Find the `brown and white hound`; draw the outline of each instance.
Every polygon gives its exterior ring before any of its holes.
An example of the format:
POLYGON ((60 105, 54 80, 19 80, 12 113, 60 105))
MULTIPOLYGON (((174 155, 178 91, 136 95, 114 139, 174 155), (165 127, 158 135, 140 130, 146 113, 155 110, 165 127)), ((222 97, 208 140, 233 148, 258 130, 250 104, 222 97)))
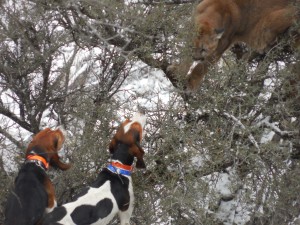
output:
POLYGON ((140 113, 136 113, 131 120, 126 120, 117 131, 112 140, 109 146, 109 150, 112 155, 111 159, 111 163, 100 172, 97 178, 91 186, 84 189, 80 195, 76 196, 74 201, 55 208, 51 213, 47 214, 42 224, 45 225, 74 225, 86 225, 90 224, 97 225, 103 225, 107 224, 118 214, 120 219, 121 225, 129 225, 130 218, 133 211, 133 205, 134 199, 131 175, 133 167, 134 158, 137 157, 136 168, 146 168, 143 158, 144 152, 140 144, 142 138, 144 126, 146 122, 146 116, 140 113))
POLYGON ((52 210, 56 205, 55 191, 53 185, 46 172, 50 166, 64 170, 70 169, 70 164, 66 164, 60 161, 58 154, 58 152, 61 148, 65 139, 64 135, 61 129, 51 130, 50 128, 46 128, 35 135, 29 144, 25 154, 25 161, 20 170, 15 180, 14 188, 10 195, 9 195, 5 211, 5 225, 34 225, 38 223, 43 216, 45 211, 48 212, 52 210))

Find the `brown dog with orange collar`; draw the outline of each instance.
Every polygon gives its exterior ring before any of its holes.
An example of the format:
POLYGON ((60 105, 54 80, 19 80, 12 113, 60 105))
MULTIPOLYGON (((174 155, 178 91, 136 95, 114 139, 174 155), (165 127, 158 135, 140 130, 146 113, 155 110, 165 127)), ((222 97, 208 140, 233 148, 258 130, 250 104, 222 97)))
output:
POLYGON ((62 129, 51 130, 50 128, 46 128, 35 135, 33 139, 26 150, 25 161, 21 168, 17 177, 15 180, 15 187, 8 199, 5 214, 5 225, 34 225, 38 223, 44 214, 45 211, 50 212, 56 205, 55 191, 53 185, 46 172, 49 167, 50 166, 64 170, 70 169, 70 164, 66 164, 60 161, 58 154, 58 152, 61 148, 65 139, 62 129))

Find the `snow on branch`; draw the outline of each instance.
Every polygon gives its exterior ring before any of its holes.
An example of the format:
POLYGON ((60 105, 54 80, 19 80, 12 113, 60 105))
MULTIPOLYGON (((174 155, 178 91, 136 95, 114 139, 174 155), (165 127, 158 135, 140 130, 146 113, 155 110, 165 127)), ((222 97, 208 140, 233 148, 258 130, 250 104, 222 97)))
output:
MULTIPOLYGON (((233 115, 230 114, 226 112, 221 112, 221 115, 229 119, 230 119, 240 127, 241 129, 246 130, 247 130, 246 126, 237 118, 233 115)), ((258 144, 257 142, 251 133, 248 136, 248 138, 250 141, 255 147, 258 151, 258 153, 260 153, 260 149, 258 144)), ((220 114, 220 112, 216 109, 213 110, 217 113, 220 114)))
POLYGON ((293 137, 299 133, 296 131, 283 131, 278 127, 277 127, 275 123, 271 123, 270 120, 270 118, 272 117, 268 116, 267 117, 257 123, 254 127, 259 127, 264 126, 270 129, 276 133, 278 135, 284 138, 284 137, 289 138, 289 137, 293 137))

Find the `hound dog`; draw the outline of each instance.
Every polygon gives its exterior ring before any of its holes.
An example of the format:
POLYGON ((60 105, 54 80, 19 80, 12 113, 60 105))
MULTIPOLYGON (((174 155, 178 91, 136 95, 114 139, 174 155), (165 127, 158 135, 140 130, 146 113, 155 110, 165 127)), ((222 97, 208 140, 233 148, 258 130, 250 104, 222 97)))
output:
POLYGON ((58 224, 69 225, 73 224, 80 225, 88 225, 86 224, 101 225, 107 224, 113 219, 116 214, 118 214, 121 224, 122 225, 129 225, 130 218, 133 210, 133 205, 134 199, 131 175, 133 167, 134 157, 137 157, 136 168, 146 168, 143 158, 144 152, 140 145, 143 132, 143 128, 146 122, 146 115, 137 112, 131 120, 127 120, 120 126, 109 145, 109 150, 112 155, 112 159, 110 164, 100 172, 96 180, 91 186, 86 188, 81 194, 77 196, 73 202, 68 203, 56 208, 50 213, 47 215, 42 224, 45 225, 60 225, 58 224))
POLYGON ((5 211, 5 225, 35 225, 41 220, 44 214, 45 210, 48 212, 52 210, 56 205, 55 193, 54 188, 46 172, 49 167, 49 165, 62 170, 67 170, 71 166, 60 161, 58 154, 58 152, 61 148, 64 142, 65 138, 61 129, 51 130, 50 128, 46 128, 35 135, 25 152, 26 159, 19 172, 15 180, 14 190, 9 195, 5 211))

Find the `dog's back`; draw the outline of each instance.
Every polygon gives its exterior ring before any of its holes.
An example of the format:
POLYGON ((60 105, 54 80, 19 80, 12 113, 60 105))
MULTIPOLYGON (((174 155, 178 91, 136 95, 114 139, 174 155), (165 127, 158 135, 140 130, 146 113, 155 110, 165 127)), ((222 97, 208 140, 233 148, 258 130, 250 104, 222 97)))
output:
POLYGON ((6 208, 5 215, 6 219, 4 225, 32 225, 37 223, 39 219, 43 216, 44 211, 48 203, 48 199, 47 194, 44 188, 43 184, 46 178, 46 173, 40 168, 36 167, 36 165, 31 163, 23 165, 15 181, 15 188, 13 192, 9 195, 6 208))

